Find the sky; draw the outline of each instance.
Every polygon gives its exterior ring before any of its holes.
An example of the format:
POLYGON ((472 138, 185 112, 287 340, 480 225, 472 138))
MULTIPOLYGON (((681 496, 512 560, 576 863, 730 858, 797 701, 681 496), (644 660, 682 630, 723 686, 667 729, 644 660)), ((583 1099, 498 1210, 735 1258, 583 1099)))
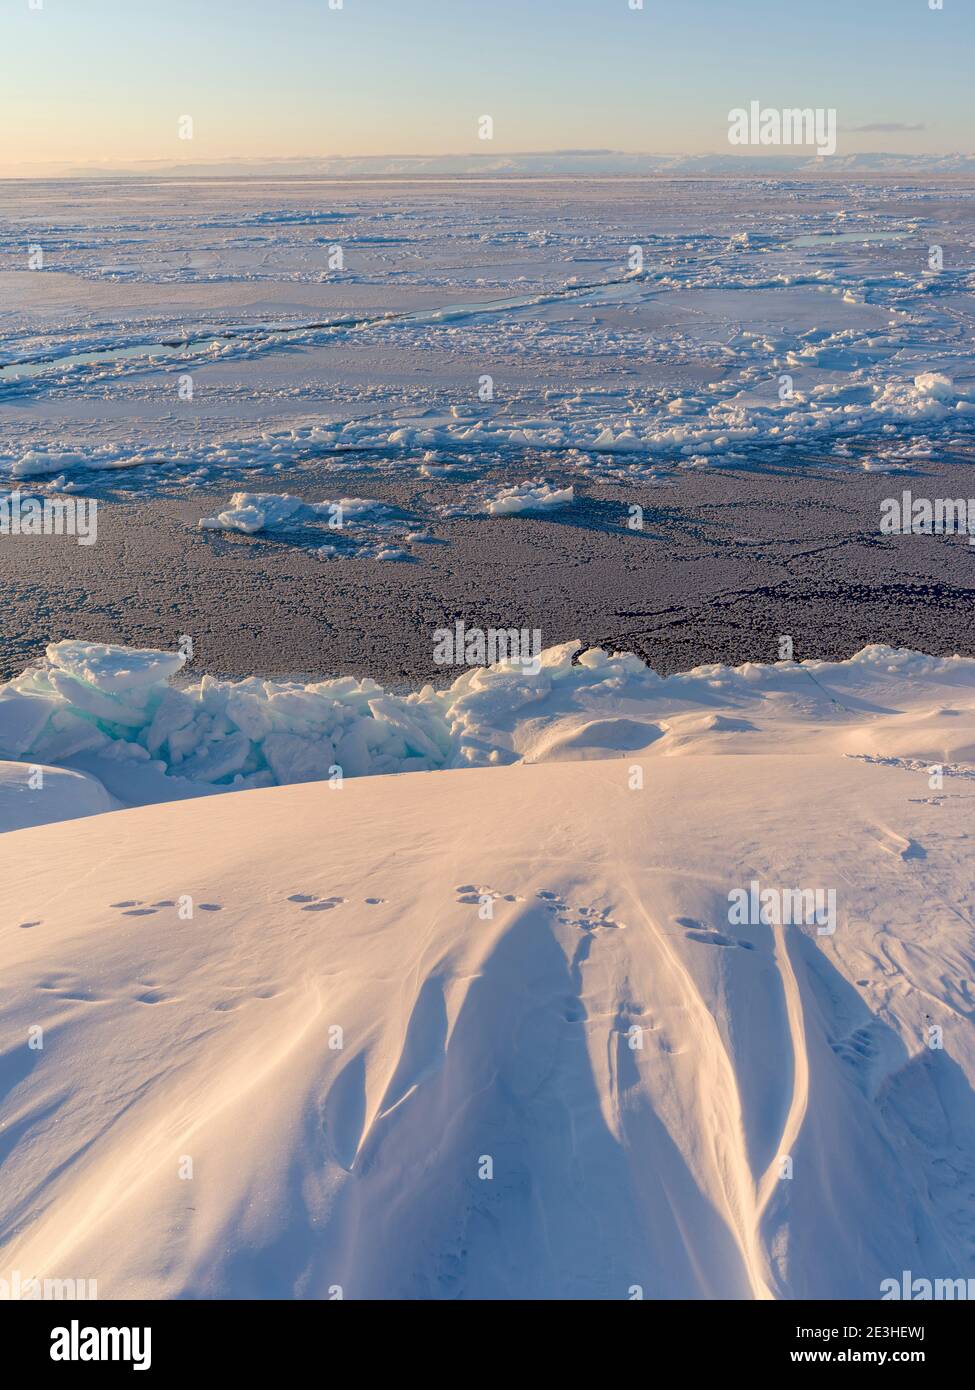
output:
POLYGON ((922 0, 642 0, 552 0, 61 0, 0 0, 0 175, 24 173, 39 164, 313 156, 418 155, 604 148, 647 153, 727 153, 728 111, 756 99, 766 106, 835 107, 839 116, 840 152, 975 153, 975 4, 970 0, 944 0, 940 11, 922 0), (478 140, 478 119, 493 117, 493 142, 478 140), (179 139, 180 118, 192 116, 192 139, 179 139))

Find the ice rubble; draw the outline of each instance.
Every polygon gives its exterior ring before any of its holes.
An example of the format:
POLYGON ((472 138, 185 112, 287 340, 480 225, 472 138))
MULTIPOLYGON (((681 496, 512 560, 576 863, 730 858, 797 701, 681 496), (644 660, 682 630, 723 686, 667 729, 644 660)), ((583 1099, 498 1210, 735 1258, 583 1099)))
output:
POLYGON ((198 524, 201 529, 219 529, 240 531, 249 534, 286 528, 302 522, 328 522, 338 530, 346 521, 389 514, 389 508, 375 499, 346 498, 310 503, 288 494, 235 492, 228 507, 214 516, 201 519, 198 524))
POLYGON ((571 641, 544 651, 537 675, 507 664, 463 671, 447 689, 394 694, 372 680, 347 677, 309 682, 254 677, 230 682, 209 676, 182 686, 169 683, 186 664, 178 653, 63 641, 48 646, 46 659, 0 688, 0 757, 47 764, 109 760, 136 773, 140 767, 213 789, 248 788, 330 778, 454 768, 505 763, 543 755, 549 741, 599 725, 599 747, 626 749, 631 743, 614 735, 635 718, 647 722, 648 741, 667 731, 667 721, 682 713, 707 714, 786 701, 802 719, 833 717, 838 700, 821 685, 828 678, 834 692, 875 690, 885 682, 932 678, 975 690, 975 660, 934 658, 873 645, 846 662, 702 667, 662 679, 633 654, 613 655, 571 641))
POLYGON ((442 700, 429 689, 408 697, 389 696, 375 681, 344 678, 307 684, 254 678, 230 683, 209 677, 179 689, 166 680, 184 666, 183 656, 157 651, 140 651, 68 641, 49 645, 45 662, 0 688, 0 749, 9 757, 59 763, 82 754, 156 765, 158 770, 203 783, 252 787, 325 778, 335 766, 348 776, 449 766, 457 748, 442 700))
MULTIPOLYGON (((431 474, 430 451, 457 452, 537 449, 590 452, 597 455, 636 454, 665 457, 711 456, 717 461, 743 445, 795 445, 840 435, 873 435, 893 432, 899 426, 943 427, 970 430, 975 424, 975 392, 941 373, 923 372, 911 378, 868 379, 858 366, 842 383, 820 383, 803 392, 798 383, 792 399, 772 401, 738 394, 742 379, 728 388, 733 394, 715 400, 716 387, 705 393, 676 395, 662 408, 626 405, 626 393, 604 393, 594 401, 574 399, 563 402, 564 411, 543 419, 500 418, 457 411, 452 418, 356 420, 259 433, 250 439, 227 439, 166 449, 166 465, 172 471, 203 470, 204 476, 220 470, 294 465, 314 453, 367 453, 408 463, 424 450, 421 470, 431 474)), ((15 480, 68 473, 76 469, 104 470, 160 464, 159 451, 122 442, 78 450, 53 447, 0 454, 0 471, 15 480)), ((784 366, 837 366, 837 353, 850 357, 850 346, 815 344, 783 356, 784 366)))
POLYGON ((344 544, 340 547, 330 542, 311 547, 312 553, 324 560, 349 558, 391 561, 410 559, 410 552, 390 542, 392 535, 400 533, 406 541, 425 539, 422 533, 405 531, 403 520, 394 521, 394 508, 374 499, 346 498, 309 503, 289 494, 237 492, 233 494, 229 506, 215 515, 199 519, 199 529, 235 531, 247 534, 292 530, 307 525, 327 525, 331 534, 342 533, 344 544))
POLYGON ((543 481, 522 483, 505 488, 495 496, 486 501, 484 510, 493 515, 509 515, 522 513, 553 510, 572 503, 574 495, 573 487, 557 488, 543 481))

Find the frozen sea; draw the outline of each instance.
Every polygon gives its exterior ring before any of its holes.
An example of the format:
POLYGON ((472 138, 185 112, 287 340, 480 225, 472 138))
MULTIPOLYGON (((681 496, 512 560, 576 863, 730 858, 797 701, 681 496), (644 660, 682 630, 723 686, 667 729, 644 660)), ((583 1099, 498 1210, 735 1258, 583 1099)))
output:
POLYGON ((0 1270, 92 1276, 107 1298, 873 1299, 918 1279, 975 1287, 975 938, 970 810, 975 774, 974 550, 966 536, 882 533, 881 502, 892 495, 969 497, 974 437, 972 180, 903 174, 867 179, 131 181, 0 185, 0 499, 98 501, 97 537, 1 536, 0 831, 11 864, 0 931, 0 1270), (436 665, 434 632, 459 622, 539 633, 538 667, 436 665))
POLYGON ((187 630, 210 671, 365 675, 404 686, 435 678, 429 633, 444 621, 540 627, 546 644, 577 638, 634 649, 664 671, 708 661, 774 660, 779 634, 792 634, 801 655, 842 659, 873 640, 939 653, 969 651, 973 552, 963 537, 881 536, 880 503, 909 478, 915 494, 968 497, 974 426, 975 180, 966 175, 840 178, 120 179, 97 182, 7 182, 0 191, 0 492, 99 499, 99 542, 87 549, 22 535, 0 548, 0 572, 9 614, 1 675, 15 675, 55 637, 168 647, 187 630))

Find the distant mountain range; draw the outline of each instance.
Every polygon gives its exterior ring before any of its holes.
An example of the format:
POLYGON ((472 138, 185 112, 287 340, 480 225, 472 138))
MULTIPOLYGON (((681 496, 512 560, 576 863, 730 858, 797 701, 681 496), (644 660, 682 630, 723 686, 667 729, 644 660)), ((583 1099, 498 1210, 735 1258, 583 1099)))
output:
POLYGON ((736 177, 821 176, 861 174, 902 175, 975 174, 975 154, 930 154, 858 153, 819 158, 813 152, 791 153, 671 155, 630 153, 601 149, 514 153, 490 152, 433 156, 400 156, 245 158, 177 162, 164 160, 123 163, 23 165, 12 177, 95 179, 109 177, 231 177, 240 176, 340 178, 415 177, 619 176, 736 177))

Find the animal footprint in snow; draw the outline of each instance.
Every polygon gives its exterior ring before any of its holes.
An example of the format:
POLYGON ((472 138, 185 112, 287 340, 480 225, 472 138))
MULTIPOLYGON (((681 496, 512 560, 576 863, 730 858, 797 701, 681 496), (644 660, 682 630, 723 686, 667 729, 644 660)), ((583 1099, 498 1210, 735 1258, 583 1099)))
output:
POLYGON ((141 1003, 147 1005, 154 1005, 160 1003, 165 1002, 168 997, 162 990, 151 988, 147 988, 141 993, 135 996, 135 1002, 141 1003))
POLYGON ((522 896, 510 893, 502 893, 487 886, 479 887, 473 884, 458 885, 454 890, 458 896, 457 901, 470 904, 479 904, 492 903, 497 900, 512 903, 525 901, 522 896))
POLYGON ((508 893, 502 893, 488 886, 478 886, 474 884, 465 884, 455 887, 458 903, 476 906, 478 918, 482 921, 492 921, 495 915, 495 903, 510 903, 523 902, 524 898, 519 895, 508 893))
MULTIPOLYGON (((178 907, 177 901, 172 899, 158 900, 148 904, 140 900, 126 900, 110 904, 110 908, 122 911, 122 915, 137 916, 153 915, 162 909, 178 907)), ((223 910, 221 905, 212 903, 201 903, 196 905, 200 910, 210 912, 223 910)))
POLYGON ((899 1059, 899 1045, 886 1028, 875 1019, 871 1019, 856 1028, 843 1038, 829 1039, 829 1045, 836 1056, 853 1070, 862 1083, 866 1084, 872 1075, 882 1075, 890 1064, 899 1059))
POLYGON ((568 923, 577 927, 582 930, 589 932, 605 929, 620 929, 625 925, 610 917, 608 908, 600 909, 590 906, 578 908, 569 908, 568 910, 579 914, 568 923))
POLYGON ((38 981, 38 989, 54 993, 66 1001, 90 1003, 100 1002, 99 996, 93 993, 91 986, 71 974, 53 974, 38 981))
POLYGON ((675 922, 684 928, 686 938, 701 944, 728 948, 738 946, 750 950, 754 949, 753 944, 724 934, 709 926, 689 917, 676 917, 675 922))
POLYGON ((604 929, 623 929, 626 925, 611 918, 609 908, 598 908, 592 905, 576 906, 567 903, 557 894, 548 890, 540 890, 535 894, 548 910, 556 914, 563 925, 574 926, 589 933, 604 929))
POLYGON ((289 897, 288 901, 301 905, 301 910, 314 912, 331 910, 345 903, 346 899, 340 896, 333 896, 326 898, 320 898, 316 895, 300 894, 294 894, 289 897))

